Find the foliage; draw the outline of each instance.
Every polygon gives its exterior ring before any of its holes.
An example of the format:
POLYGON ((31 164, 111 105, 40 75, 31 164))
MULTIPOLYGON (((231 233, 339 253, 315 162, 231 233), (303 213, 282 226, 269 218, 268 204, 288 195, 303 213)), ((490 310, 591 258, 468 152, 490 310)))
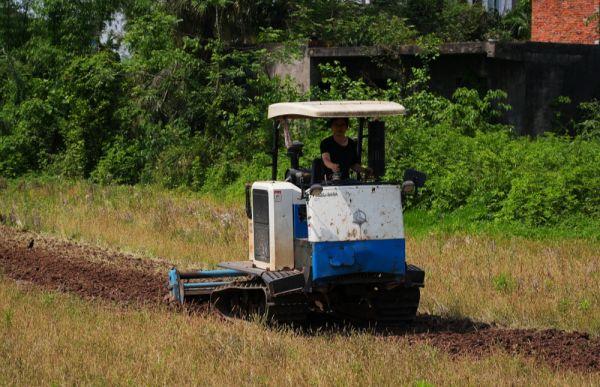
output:
MULTIPOLYGON (((93 1, 33 0, 19 2, 5 1, 2 9, 12 22, 0 26, 0 175, 7 177, 38 173, 91 179, 96 182, 121 184, 156 183, 170 188, 190 187, 197 191, 241 194, 245 182, 269 177, 270 124, 264 115, 269 104, 284 100, 379 99, 401 101, 410 112, 406 118, 389 120, 388 180, 400 180, 404 169, 412 166, 429 174, 429 181, 418 197, 409 200, 407 205, 440 214, 471 207, 472 219, 519 221, 529 225, 554 224, 567 215, 598 216, 600 205, 594 194, 600 190, 598 179, 599 101, 580 104, 581 120, 557 122, 557 134, 534 139, 515 138, 508 127, 497 123, 508 108, 503 91, 493 90, 482 94, 474 90, 458 89, 450 99, 431 93, 426 65, 436 58, 440 42, 448 40, 478 39, 499 19, 479 6, 471 7, 458 0, 396 1, 375 1, 370 7, 343 0, 252 2, 227 0, 156 2, 144 0, 97 0, 93 1), (381 89, 351 77, 336 63, 321 66, 323 87, 311 90, 309 95, 300 95, 289 80, 270 79, 265 68, 297 50, 297 40, 307 37, 341 45, 376 45, 391 54, 406 42, 419 44, 424 68, 416 68, 401 82, 391 82, 381 89), (100 39, 105 22, 120 12, 127 16, 122 58, 115 50, 116 41, 100 39), (256 41, 285 43, 279 50, 245 46, 256 41)), ((293 130, 305 142, 304 164, 317 155, 323 123, 316 122, 293 130)), ((527 12, 525 1, 514 12, 527 12)), ((279 165, 287 164, 281 151, 279 165)))
POLYGON ((552 132, 558 135, 567 135, 572 137, 576 136, 587 139, 600 139, 600 100, 594 99, 589 101, 583 102, 576 106, 570 97, 566 96, 558 96, 550 106, 553 112, 552 132))
MULTIPOLYGON (((516 221, 535 226, 558 223, 576 213, 590 218, 600 216, 600 202, 596 193, 600 191, 600 143, 582 135, 574 138, 549 134, 535 139, 514 136, 509 127, 497 123, 498 117, 510 107, 503 102, 506 96, 503 91, 491 90, 482 96, 473 90, 458 89, 450 100, 432 94, 426 87, 428 79, 426 72, 416 70, 412 79, 406 86, 390 83, 385 90, 371 88, 363 82, 350 79, 341 67, 334 65, 327 65, 320 67, 327 90, 314 91, 319 99, 386 99, 399 100, 410 113, 404 118, 387 120, 390 146, 387 151, 388 165, 387 180, 400 181, 405 168, 415 168, 424 172, 430 177, 417 199, 408 202, 409 206, 430 210, 438 214, 451 212, 464 207, 474 208, 470 215, 473 220, 516 221)), ((597 101, 581 105, 589 114, 577 127, 590 128, 590 134, 597 125, 597 101)))
MULTIPOLYGON (((105 21, 109 19, 112 13, 123 5, 124 0, 98 0, 94 1, 72 0, 27 0, 25 4, 31 4, 31 13, 28 8, 22 10, 21 15, 32 14, 36 16, 30 18, 31 30, 35 36, 45 39, 55 46, 59 46, 72 53, 89 53, 100 45, 100 37, 105 21)), ((14 1, 17 5, 20 2, 14 1)))
POLYGON ((598 33, 600 33, 600 8, 597 8, 596 11, 587 17, 584 22, 586 26, 592 24, 590 25, 595 25, 595 28, 598 33))
POLYGON ((402 14, 397 12, 398 7, 381 7, 377 2, 369 6, 360 5, 358 2, 337 0, 313 1, 302 0, 297 2, 289 22, 288 29, 311 39, 315 43, 326 45, 351 46, 363 46, 376 45, 389 48, 413 42, 417 32, 402 14))
MULTIPOLYGON (((45 2, 31 2, 39 17, 29 15, 34 37, 0 57, 0 76, 7 81, 0 87, 0 172, 7 176, 16 176, 31 171, 44 171, 65 176, 91 177, 98 182, 129 183, 158 181, 169 187, 188 185, 201 189, 207 176, 224 180, 216 184, 226 184, 231 175, 209 174, 211 166, 226 161, 235 163, 233 171, 255 158, 250 150, 265 150, 269 139, 268 124, 262 115, 270 102, 295 98, 295 91, 287 82, 269 78, 265 70, 272 54, 264 49, 240 50, 224 40, 209 39, 202 35, 181 36, 182 22, 164 5, 140 1, 129 3, 124 11, 130 16, 124 41, 129 55, 121 58, 111 50, 111 41, 102 46, 99 37, 104 21, 125 4, 117 1, 68 2, 53 0, 45 2)), ((213 7, 232 6, 231 2, 214 2, 198 12, 209 12, 213 7)))
POLYGON ((582 118, 579 122, 575 124, 575 132, 581 137, 587 139, 593 139, 600 140, 600 100, 593 100, 591 101, 581 103, 579 107, 582 113, 582 118))
POLYGON ((8 0, 0 0, 0 48, 11 49, 20 46, 29 39, 29 33, 28 29, 29 25, 29 19, 26 15, 29 10, 31 1, 27 0, 16 2, 8 0))
POLYGON ((529 0, 519 1, 518 6, 504 17, 499 16, 495 11, 486 11, 481 4, 471 5, 461 0, 386 0, 374 1, 368 6, 360 5, 357 1, 334 0, 309 1, 300 0, 292 2, 293 10, 287 28, 307 37, 320 44, 343 46, 362 46, 373 45, 385 48, 392 48, 404 44, 414 43, 419 35, 435 35, 443 41, 467 41, 480 40, 500 36, 504 39, 523 39, 528 38, 531 12, 529 0))
POLYGON ((439 11, 439 23, 443 26, 440 30, 439 35, 443 37, 445 41, 469 41, 482 40, 487 31, 499 24, 499 17, 494 11, 487 12, 479 2, 479 4, 471 5, 464 1, 452 0, 445 0, 442 7, 439 11))
POLYGON ((488 38, 504 41, 507 40, 526 40, 530 38, 531 34, 531 14, 532 16, 531 0, 518 0, 515 7, 511 10, 500 20, 498 24, 489 29, 489 31, 484 35, 488 38))

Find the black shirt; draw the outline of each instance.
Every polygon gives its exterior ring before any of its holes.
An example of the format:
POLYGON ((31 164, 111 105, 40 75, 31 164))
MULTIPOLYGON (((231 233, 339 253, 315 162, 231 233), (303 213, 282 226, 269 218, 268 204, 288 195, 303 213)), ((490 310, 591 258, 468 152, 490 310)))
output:
MULTIPOLYGON (((329 153, 331 162, 340 165, 341 179, 348 179, 350 167, 360 162, 357 152, 357 146, 355 141, 348 137, 348 142, 346 146, 342 146, 337 143, 332 136, 322 139, 320 146, 321 154, 325 153, 329 153)), ((327 176, 331 176, 332 171, 325 166, 327 176)))

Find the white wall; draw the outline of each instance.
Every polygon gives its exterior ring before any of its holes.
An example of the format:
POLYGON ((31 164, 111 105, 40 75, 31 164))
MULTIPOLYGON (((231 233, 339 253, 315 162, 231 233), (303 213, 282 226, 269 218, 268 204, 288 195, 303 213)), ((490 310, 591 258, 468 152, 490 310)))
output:
POLYGON ((512 9, 516 0, 467 0, 469 4, 478 3, 482 3, 482 4, 486 10, 497 10, 502 16, 512 9))

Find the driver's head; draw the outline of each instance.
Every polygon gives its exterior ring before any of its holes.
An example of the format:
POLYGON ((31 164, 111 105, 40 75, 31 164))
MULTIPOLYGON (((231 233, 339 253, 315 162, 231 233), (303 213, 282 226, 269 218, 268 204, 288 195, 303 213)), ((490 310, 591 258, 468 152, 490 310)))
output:
POLYGON ((345 135, 345 134, 348 129, 349 123, 349 119, 347 118, 334 118, 329 121, 329 125, 334 135, 345 135))

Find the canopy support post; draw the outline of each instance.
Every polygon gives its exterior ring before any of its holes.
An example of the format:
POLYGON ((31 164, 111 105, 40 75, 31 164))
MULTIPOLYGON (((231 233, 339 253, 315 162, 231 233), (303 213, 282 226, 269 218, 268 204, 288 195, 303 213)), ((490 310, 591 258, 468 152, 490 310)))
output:
MULTIPOLYGON (((362 151, 364 126, 366 119, 367 118, 361 117, 359 119, 358 135, 357 144, 357 153, 360 164, 362 165, 362 151)), ((361 174, 357 172, 357 180, 361 181, 361 174)))
POLYGON ((273 143, 271 154, 272 158, 272 162, 271 166, 272 166, 271 180, 276 181, 277 177, 277 163, 278 159, 279 137, 279 124, 278 120, 274 120, 273 125, 273 140, 272 145, 273 143))

